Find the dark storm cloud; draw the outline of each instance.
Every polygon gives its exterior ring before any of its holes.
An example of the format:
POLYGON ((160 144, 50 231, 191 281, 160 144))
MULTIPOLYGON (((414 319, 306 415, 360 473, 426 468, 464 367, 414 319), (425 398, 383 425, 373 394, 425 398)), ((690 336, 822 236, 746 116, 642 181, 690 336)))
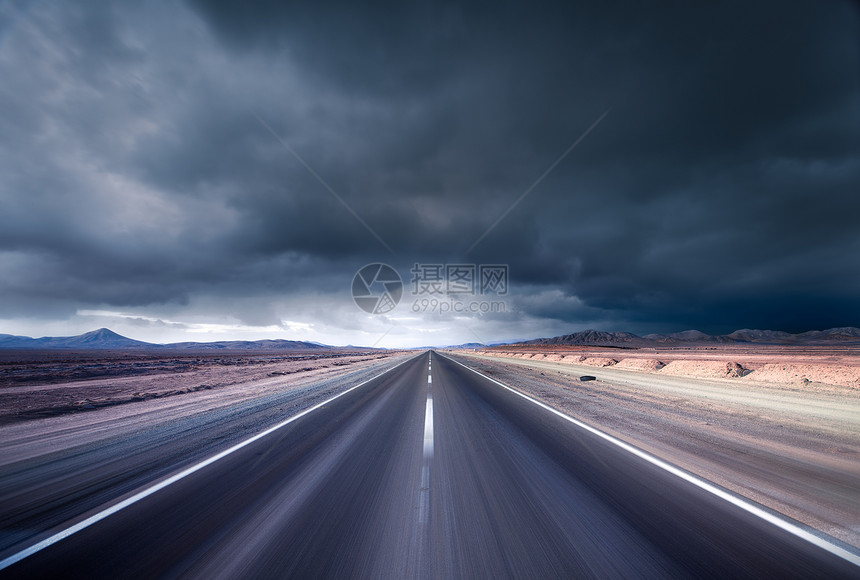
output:
MULTIPOLYGON (((516 286, 536 294, 519 302, 523 315, 576 324, 626 325, 628 330, 699 328, 713 333, 750 325, 793 330, 860 323, 860 196, 860 26, 851 3, 540 3, 240 3, 192 2, 185 6, 93 2, 80 5, 13 5, 0 44, 1 169, 0 266, 4 271, 2 316, 44 314, 101 304, 125 306, 183 302, 202 292, 228 300, 273 292, 336 291, 364 262, 387 260, 406 274, 412 261, 509 263, 516 286), (596 118, 612 111, 554 171, 467 256, 466 250, 596 118), (393 257, 274 137, 255 115, 286 141, 396 251, 393 257)), ((273 317, 261 302, 261 320, 273 317)))

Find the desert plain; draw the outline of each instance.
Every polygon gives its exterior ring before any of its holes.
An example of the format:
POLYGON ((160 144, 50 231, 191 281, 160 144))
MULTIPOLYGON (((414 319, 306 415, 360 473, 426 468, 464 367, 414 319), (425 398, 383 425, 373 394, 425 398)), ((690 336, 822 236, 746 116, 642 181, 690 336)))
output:
POLYGON ((855 345, 808 346, 748 344, 642 348, 597 347, 558 345, 520 345, 453 351, 449 353, 470 366, 559 410, 742 496, 855 547, 860 547, 860 348, 855 345))
POLYGON ((0 535, 0 551, 30 541, 44 530, 55 530, 69 520, 78 519, 180 469, 211 456, 344 390, 344 385, 360 384, 412 354, 398 351, 354 352, 328 349, 318 352, 282 353, 212 352, 46 351, 0 351, 0 504, 5 508, 0 519, 4 533, 0 535))
MULTIPOLYGON (((503 383, 724 488, 849 545, 860 548, 860 349, 856 346, 786 346, 757 344, 654 348, 524 345, 475 349, 453 349, 442 352, 503 383)), ((417 353, 413 351, 262 353, 178 353, 0 351, 0 499, 18 507, 7 516, 27 526, 51 527, 72 514, 56 509, 56 502, 75 501, 92 509, 113 498, 92 486, 114 468, 120 489, 128 493, 181 464, 198 460, 368 378, 417 353), (80 474, 70 501, 67 487, 53 491, 55 473, 74 467, 80 474), (128 461, 150 466, 146 480, 128 474, 128 461), (197 434, 194 446, 179 443, 191 429, 197 434)), ((9 536, 3 545, 22 540, 9 536)))

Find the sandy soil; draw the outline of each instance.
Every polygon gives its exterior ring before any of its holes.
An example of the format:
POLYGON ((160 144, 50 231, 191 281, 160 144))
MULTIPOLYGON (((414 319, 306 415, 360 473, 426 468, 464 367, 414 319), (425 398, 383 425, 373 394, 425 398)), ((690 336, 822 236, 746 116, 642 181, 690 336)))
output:
MULTIPOLYGON (((21 379, 0 389, 0 400, 4 401, 6 424, 0 424, 0 516, 3 532, 0 536, 0 553, 28 544, 43 531, 55 531, 176 472, 225 449, 377 375, 415 354, 389 352, 294 359, 243 355, 207 357, 192 363, 178 359, 140 360, 111 356, 102 361, 101 377, 69 381, 68 372, 80 363, 68 362, 61 366, 64 384, 45 384, 44 366, 37 360, 29 383, 21 379), (142 375, 136 375, 138 362, 146 367, 142 375)), ((95 364, 92 353, 80 365, 95 364)))
POLYGON ((764 348, 764 353, 753 349, 722 351, 631 352, 612 349, 611 355, 598 349, 561 352, 548 349, 538 358, 535 352, 450 352, 464 363, 565 412, 720 485, 856 547, 860 547, 860 390, 856 386, 835 384, 854 374, 858 368, 856 355, 844 352, 788 352, 764 348), (580 382, 581 375, 596 375, 596 381, 580 382), (830 383, 799 379, 828 378, 830 383), (756 370, 741 377, 740 368, 756 370), (607 360, 619 361, 606 367, 607 360))
POLYGON ((203 391, 211 391, 220 397, 240 395, 253 384, 253 394, 258 395, 270 388, 285 383, 277 377, 318 378, 340 368, 350 368, 382 359, 395 353, 376 354, 318 353, 295 355, 253 355, 243 354, 208 356, 127 356, 111 354, 82 356, 70 354, 64 359, 55 353, 47 360, 37 354, 22 355, 24 360, 6 355, 7 360, 0 361, 0 425, 172 397, 203 391))
POLYGON ((719 345, 702 347, 648 348, 635 349, 602 347, 554 346, 496 347, 479 351, 482 355, 529 360, 547 360, 572 364, 599 367, 611 366, 668 375, 702 378, 738 378, 740 384, 765 382, 783 385, 809 386, 813 382, 818 390, 824 385, 860 388, 860 346, 844 346, 719 345))
MULTIPOLYGON (((392 351, 379 354, 262 361, 247 355, 214 358, 192 371, 166 372, 140 377, 112 377, 51 385, 24 385, 0 388, 0 440, 4 441, 0 454, 0 467, 27 460, 80 448, 135 434, 145 427, 167 424, 221 410, 253 406, 259 401, 276 401, 271 412, 281 418, 285 410, 282 400, 294 400, 298 411, 343 390, 343 376, 349 375, 359 382, 378 373, 380 369, 407 357, 408 353, 392 351)), ((233 439, 261 429, 250 422, 229 435, 233 439)))

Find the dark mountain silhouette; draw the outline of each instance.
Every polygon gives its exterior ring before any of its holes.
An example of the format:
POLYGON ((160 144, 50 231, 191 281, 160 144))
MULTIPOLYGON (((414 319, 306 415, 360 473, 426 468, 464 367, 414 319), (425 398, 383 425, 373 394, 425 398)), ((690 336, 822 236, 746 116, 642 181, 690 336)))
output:
POLYGON ((693 343, 703 342, 710 343, 729 343, 736 342, 736 340, 725 336, 712 336, 697 330, 689 330, 680 332, 668 334, 649 334, 642 337, 651 342, 664 344, 693 343))
POLYGON ((741 329, 727 335, 712 336, 696 330, 691 330, 669 334, 649 334, 641 337, 628 332, 609 332, 590 330, 549 338, 543 338, 517 343, 525 345, 569 345, 625 347, 643 347, 712 344, 747 344, 804 345, 860 343, 860 329, 852 327, 845 327, 819 331, 811 331, 795 334, 782 331, 741 329))
POLYGON ((647 343, 647 340, 634 334, 625 332, 609 332, 593 330, 586 330, 581 332, 550 338, 544 338, 521 342, 520 344, 546 345, 581 345, 604 346, 641 346, 647 343))

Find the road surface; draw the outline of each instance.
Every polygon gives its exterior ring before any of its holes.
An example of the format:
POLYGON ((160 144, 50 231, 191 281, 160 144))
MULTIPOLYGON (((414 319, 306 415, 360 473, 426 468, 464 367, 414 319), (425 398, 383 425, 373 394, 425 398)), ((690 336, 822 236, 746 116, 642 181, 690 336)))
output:
POLYGON ((633 578, 735 577, 859 578, 860 568, 851 561, 783 529, 588 430, 445 357, 426 352, 206 464, 189 469, 158 489, 146 488, 125 507, 91 513, 94 522, 38 549, 6 559, 0 576, 114 578, 118 577, 541 578, 633 578))

